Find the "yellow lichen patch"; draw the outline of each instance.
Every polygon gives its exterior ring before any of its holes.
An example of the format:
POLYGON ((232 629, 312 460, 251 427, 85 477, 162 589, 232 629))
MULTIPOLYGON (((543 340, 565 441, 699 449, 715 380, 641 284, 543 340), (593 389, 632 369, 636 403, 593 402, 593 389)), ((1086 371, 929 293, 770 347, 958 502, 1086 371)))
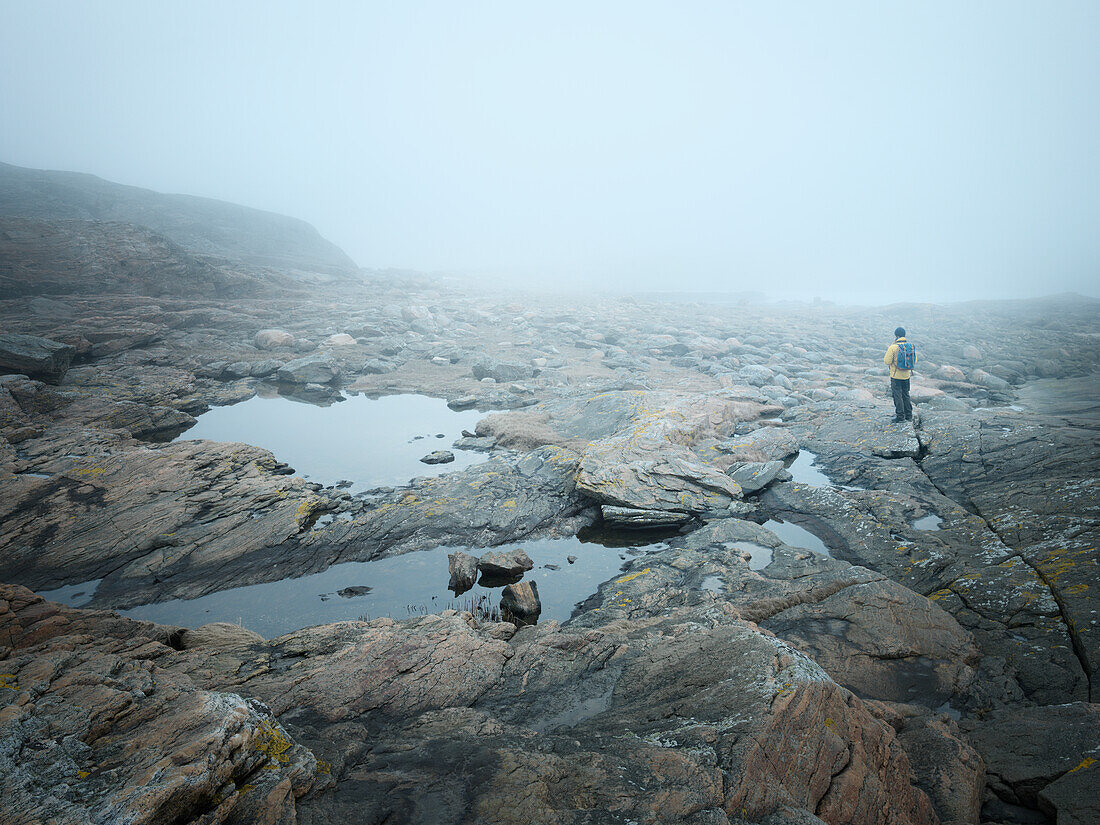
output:
POLYGON ((285 754, 294 744, 268 720, 264 720, 258 728, 257 737, 253 745, 254 749, 266 755, 269 759, 281 764, 287 764, 290 760, 285 754))
POLYGON ((18 685, 15 679, 15 675, 8 673, 0 673, 0 689, 19 690, 18 685))
POLYGON ((1061 592, 1065 595, 1076 596, 1084 594, 1089 589, 1088 585, 1081 583, 1066 588, 1061 592))
POLYGON ((72 471, 74 475, 98 475, 103 474, 107 471, 103 468, 97 467, 85 468, 76 469, 72 471))
POLYGON ((1079 770, 1086 769, 1092 765, 1096 763, 1096 759, 1087 756, 1084 760, 1075 767, 1071 769, 1068 773, 1073 773, 1079 770))
POLYGON ((948 589, 942 589, 930 594, 927 598, 933 601, 937 601, 950 595, 951 595, 952 591, 948 589))
POLYGON ((616 583, 622 584, 626 583, 651 572, 650 568, 647 567, 641 571, 627 575, 616 580, 616 583))
POLYGON ((299 504, 295 518, 296 523, 300 526, 310 515, 313 510, 320 504, 320 499, 315 498, 311 498, 303 501, 299 504))
POLYGON ((326 760, 322 759, 317 759, 317 772, 324 774, 331 774, 331 766, 326 760))
POLYGON ((1058 555, 1054 555, 1042 561, 1038 562, 1037 566, 1050 580, 1056 580, 1063 575, 1071 570, 1076 566, 1075 562, 1058 555))
POLYGON ((89 771, 82 770, 78 770, 77 775, 79 779, 84 779, 91 775, 89 771))

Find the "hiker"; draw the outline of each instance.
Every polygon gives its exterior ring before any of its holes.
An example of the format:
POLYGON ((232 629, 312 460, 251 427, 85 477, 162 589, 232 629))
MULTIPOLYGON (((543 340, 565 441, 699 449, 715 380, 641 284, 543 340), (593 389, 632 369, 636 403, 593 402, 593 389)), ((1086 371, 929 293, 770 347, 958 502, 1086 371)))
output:
POLYGON ((895 341, 887 350, 883 362, 890 367, 891 389, 895 410, 894 424, 912 420, 912 405, 910 399, 910 377, 916 363, 916 351, 914 345, 905 340, 906 331, 902 326, 894 330, 895 341))

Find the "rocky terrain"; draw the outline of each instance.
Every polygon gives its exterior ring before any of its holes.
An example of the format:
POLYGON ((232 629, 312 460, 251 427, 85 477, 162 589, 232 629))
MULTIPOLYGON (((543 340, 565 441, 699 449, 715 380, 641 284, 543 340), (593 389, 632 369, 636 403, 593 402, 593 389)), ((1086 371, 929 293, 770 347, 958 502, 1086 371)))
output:
POLYGON ((533 823, 1085 823, 1100 821, 1098 466, 1098 303, 1074 295, 1033 302, 846 308, 822 304, 696 303, 615 297, 485 293, 446 281, 369 275, 303 284, 299 266, 226 257, 214 262, 153 224, 66 227, 62 209, 5 219, 0 230, 4 290, 0 310, 0 744, 0 822, 533 823), (523 625, 458 610, 309 627, 269 640, 237 625, 164 626, 122 618, 110 610, 203 594, 446 545, 487 548, 597 528, 619 535, 672 534, 583 599, 569 621, 523 625), (418 392, 491 413, 449 449, 483 451, 482 464, 356 495, 300 477, 274 453, 243 443, 171 441, 207 409, 276 390, 307 402, 331 403, 345 390, 375 395, 418 392), (922 356, 913 387, 916 422, 895 426, 881 356, 897 323, 905 323, 922 356), (90 603, 78 610, 34 593, 99 579, 90 603), (824 548, 799 547, 767 526, 781 521, 808 529, 824 548), (61 248, 81 266, 58 263, 61 248))

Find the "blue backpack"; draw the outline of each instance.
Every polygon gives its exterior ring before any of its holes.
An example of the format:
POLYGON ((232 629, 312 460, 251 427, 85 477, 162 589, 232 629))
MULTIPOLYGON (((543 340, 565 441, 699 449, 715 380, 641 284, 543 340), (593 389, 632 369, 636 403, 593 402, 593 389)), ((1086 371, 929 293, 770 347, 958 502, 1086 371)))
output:
POLYGON ((898 350, 896 360, 896 368, 900 370, 911 370, 915 367, 916 357, 915 347, 912 343, 904 342, 897 343, 898 350))

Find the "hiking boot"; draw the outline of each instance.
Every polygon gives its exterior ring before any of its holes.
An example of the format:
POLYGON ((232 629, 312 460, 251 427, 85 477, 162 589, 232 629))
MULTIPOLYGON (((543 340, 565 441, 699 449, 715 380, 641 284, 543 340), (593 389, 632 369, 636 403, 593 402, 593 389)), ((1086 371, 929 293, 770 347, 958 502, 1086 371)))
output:
POLYGON ((907 420, 906 419, 897 417, 892 417, 894 418, 890 419, 890 423, 903 423, 907 420))

